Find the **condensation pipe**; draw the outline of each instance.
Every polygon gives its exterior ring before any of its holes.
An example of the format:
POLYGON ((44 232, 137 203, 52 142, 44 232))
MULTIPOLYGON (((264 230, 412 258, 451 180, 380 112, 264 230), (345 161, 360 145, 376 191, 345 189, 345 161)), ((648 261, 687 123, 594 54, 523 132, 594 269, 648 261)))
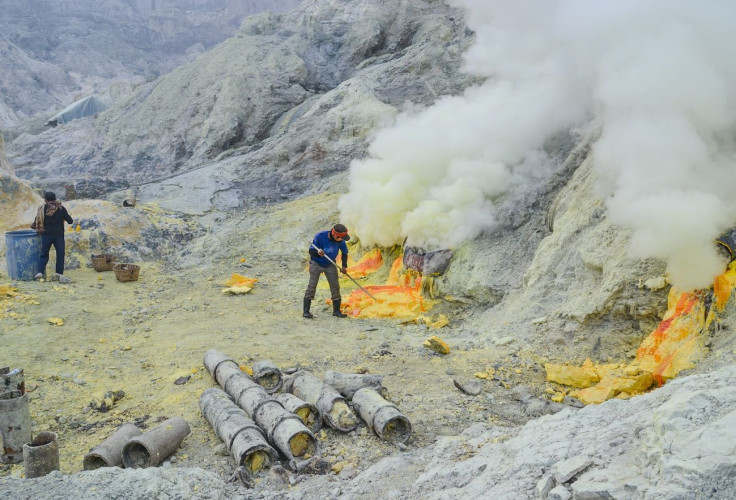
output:
POLYGON ((57 439, 57 433, 46 431, 38 434, 35 439, 23 446, 23 453, 25 477, 29 479, 36 478, 44 476, 53 471, 59 470, 59 451, 57 439))
POLYGON ((358 419, 349 407, 346 400, 331 386, 326 384, 306 371, 298 371, 285 380, 284 389, 305 401, 316 406, 325 421, 330 427, 344 432, 348 432, 356 428, 358 424, 358 419))
POLYGON ((269 360, 261 360, 253 364, 253 379, 260 385, 270 394, 277 392, 282 386, 282 375, 280 370, 269 360))
POLYGON ((354 407, 370 429, 376 433, 380 438, 393 443, 404 443, 411 437, 411 423, 398 409, 395 405, 387 401, 373 389, 368 388, 364 388, 359 390, 354 394, 352 402, 354 407))
POLYGON ((324 378, 324 382, 334 388, 343 396, 350 401, 356 392, 360 389, 368 387, 378 391, 381 389, 382 385, 383 376, 370 374, 360 374, 342 373, 331 371, 326 371, 324 378))
POLYGON ((175 451, 190 432, 190 428, 185 419, 178 417, 168 419, 152 429, 139 436, 130 439, 123 447, 122 458, 123 463, 126 468, 138 468, 156 466, 175 451))
POLYGON ((85 470, 94 470, 103 467, 123 467, 122 454, 123 447, 129 439, 139 436, 142 434, 139 428, 131 423, 126 423, 121 426, 106 439, 96 446, 92 448, 88 454, 83 458, 83 466, 85 470))
POLYGON ((26 393, 24 379, 24 372, 22 368, 18 368, 11 371, 9 367, 0 368, 0 393, 16 391, 20 391, 21 395, 26 393))
POLYGON ((206 368, 217 382, 222 386, 225 381, 221 382, 218 378, 218 371, 221 365, 228 365, 229 370, 233 370, 233 366, 239 370, 240 370, 239 364, 235 360, 216 350, 212 349, 206 352, 203 361, 206 368))
POLYGON ((2 446, 0 450, 0 463, 7 464, 19 463, 23 461, 23 446, 31 441, 31 420, 29 408, 29 395, 18 390, 12 390, 0 393, 0 439, 2 446))
POLYGON ((224 391, 216 388, 210 388, 203 392, 199 401, 201 412, 213 428, 218 436, 226 445, 239 466, 244 466, 249 473, 256 474, 270 468, 273 463, 278 460, 278 453, 268 443, 261 430, 252 419, 248 418, 244 410, 238 407, 224 391))
POLYGON ((299 416, 302 421, 310 430, 314 435, 322 428, 322 417, 318 409, 315 405, 304 401, 291 393, 282 393, 277 395, 275 399, 287 410, 299 416))
POLYGON ((315 437, 305 425, 298 416, 288 411, 261 386, 256 383, 246 375, 235 372, 225 381, 225 391, 236 400, 237 404, 265 431, 268 441, 286 457, 289 465, 294 470, 299 470, 305 466, 308 461, 319 453, 318 445, 315 437))
POLYGON ((316 438, 302 422, 298 416, 288 411, 258 384, 246 374, 242 372, 232 360, 223 355, 216 357, 211 353, 209 362, 205 365, 210 372, 215 371, 214 376, 226 392, 266 434, 268 440, 287 460, 289 467, 295 470, 299 470, 309 463, 313 457, 318 456, 319 450, 316 438))

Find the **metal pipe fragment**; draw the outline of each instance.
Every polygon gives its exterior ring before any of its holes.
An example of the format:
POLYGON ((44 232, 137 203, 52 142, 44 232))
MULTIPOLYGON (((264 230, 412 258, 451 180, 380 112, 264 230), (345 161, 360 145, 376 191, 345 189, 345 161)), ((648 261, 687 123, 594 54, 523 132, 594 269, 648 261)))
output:
POLYGON ((53 471, 59 470, 59 451, 57 439, 57 433, 46 431, 38 434, 35 439, 23 446, 23 453, 25 477, 30 479, 44 476, 53 471))
POLYGON ((312 433, 316 434, 321 429, 323 420, 321 414, 316 406, 302 400, 296 396, 290 393, 282 393, 277 395, 275 399, 287 410, 297 415, 312 433))
POLYGON ((12 391, 19 391, 21 394, 25 394, 24 373, 22 368, 17 368, 11 371, 9 367, 0 368, 0 393, 12 391))
POLYGON ((224 355, 216 356, 210 353, 210 361, 204 365, 213 374, 225 391, 265 433, 267 439, 287 460, 290 467, 295 470, 299 470, 307 464, 319 451, 317 440, 307 427, 303 423, 299 417, 284 409, 266 390, 238 368, 236 363, 224 355))
POLYGON ((139 428, 131 423, 126 423, 121 426, 106 439, 96 446, 92 448, 88 454, 84 457, 83 462, 84 470, 94 470, 103 467, 123 467, 122 454, 123 447, 129 439, 139 436, 142 434, 139 428))
POLYGON ((199 403, 202 414, 213 428, 218 436, 226 445, 239 466, 244 466, 249 473, 256 474, 270 468, 273 463, 278 460, 278 453, 268 443, 261 430, 252 419, 248 418, 243 410, 237 406, 225 392, 216 388, 209 388, 202 393, 199 403))
POLYGON ((346 400, 331 386, 324 383, 306 371, 300 371, 287 378, 284 389, 305 401, 316 406, 320 412, 324 420, 330 427, 344 432, 348 432, 356 428, 358 424, 358 419, 349 407, 346 400))
POLYGON ((300 470, 313 457, 319 453, 318 445, 315 437, 303 423, 298 416, 288 411, 259 385, 249 378, 239 376, 235 374, 225 383, 231 396, 238 395, 237 404, 265 431, 267 439, 286 457, 289 465, 294 470, 300 470))
POLYGON ((370 374, 360 374, 342 373, 331 371, 326 371, 324 378, 324 382, 334 388, 343 396, 350 401, 356 392, 360 389, 367 387, 371 388, 377 391, 381 390, 383 376, 370 374))
POLYGON ((214 379, 223 386, 224 380, 222 383, 218 378, 218 370, 221 365, 228 365, 229 370, 233 370, 233 366, 239 370, 239 364, 231 358, 216 350, 212 349, 206 352, 204 358, 204 365, 211 374, 214 379))
POLYGON ((373 389, 367 388, 363 388, 356 392, 353 397, 353 405, 363 420, 367 423, 368 427, 372 430, 381 438, 387 441, 395 443, 404 443, 411 437, 411 426, 410 422, 398 409, 395 405, 387 401, 373 389))
POLYGON ((25 444, 31 441, 31 420, 29 408, 29 395, 18 390, 12 390, 0 393, 0 441, 2 445, 0 449, 0 463, 6 464, 19 463, 23 460, 23 448, 25 444))
POLYGON ((139 436, 131 438, 123 447, 122 458, 123 463, 126 468, 138 468, 156 466, 175 451, 190 432, 190 427, 184 419, 179 417, 174 417, 163 422, 159 425, 139 436))
POLYGON ((282 387, 282 375, 280 370, 269 360, 261 360, 253 364, 253 379, 260 385, 270 394, 277 392, 282 387))

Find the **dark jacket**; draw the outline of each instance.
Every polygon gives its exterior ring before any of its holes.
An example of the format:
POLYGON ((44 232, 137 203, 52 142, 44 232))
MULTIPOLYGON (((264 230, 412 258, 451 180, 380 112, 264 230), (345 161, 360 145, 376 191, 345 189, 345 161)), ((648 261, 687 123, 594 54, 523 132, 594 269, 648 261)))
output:
MULTIPOLYGON (((63 205, 51 215, 46 215, 44 218, 44 234, 50 237, 54 237, 64 235, 64 221, 72 225, 73 220, 63 205)), ((45 203, 45 209, 49 205, 45 203)))

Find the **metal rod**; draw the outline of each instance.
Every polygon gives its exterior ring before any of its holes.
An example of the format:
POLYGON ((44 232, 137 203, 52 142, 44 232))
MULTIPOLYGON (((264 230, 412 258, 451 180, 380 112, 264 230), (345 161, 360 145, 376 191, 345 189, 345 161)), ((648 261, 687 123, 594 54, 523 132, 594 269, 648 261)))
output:
MULTIPOLYGON (((358 287, 375 301, 378 302, 378 300, 369 292, 363 287, 353 278, 346 272, 342 274, 344 274, 355 283, 358 287)), ((323 256, 337 268, 341 269, 324 251, 316 246, 313 242, 309 245, 319 251, 323 252, 323 256)))

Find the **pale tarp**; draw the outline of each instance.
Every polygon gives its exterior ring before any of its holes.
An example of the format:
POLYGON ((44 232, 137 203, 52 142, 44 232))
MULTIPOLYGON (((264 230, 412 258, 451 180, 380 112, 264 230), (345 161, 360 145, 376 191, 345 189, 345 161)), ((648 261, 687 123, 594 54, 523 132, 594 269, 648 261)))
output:
POLYGON ((54 126, 61 124, 67 123, 72 120, 89 116, 99 113, 107 109, 107 106, 98 99, 93 96, 89 96, 74 102, 48 120, 47 125, 54 126))

